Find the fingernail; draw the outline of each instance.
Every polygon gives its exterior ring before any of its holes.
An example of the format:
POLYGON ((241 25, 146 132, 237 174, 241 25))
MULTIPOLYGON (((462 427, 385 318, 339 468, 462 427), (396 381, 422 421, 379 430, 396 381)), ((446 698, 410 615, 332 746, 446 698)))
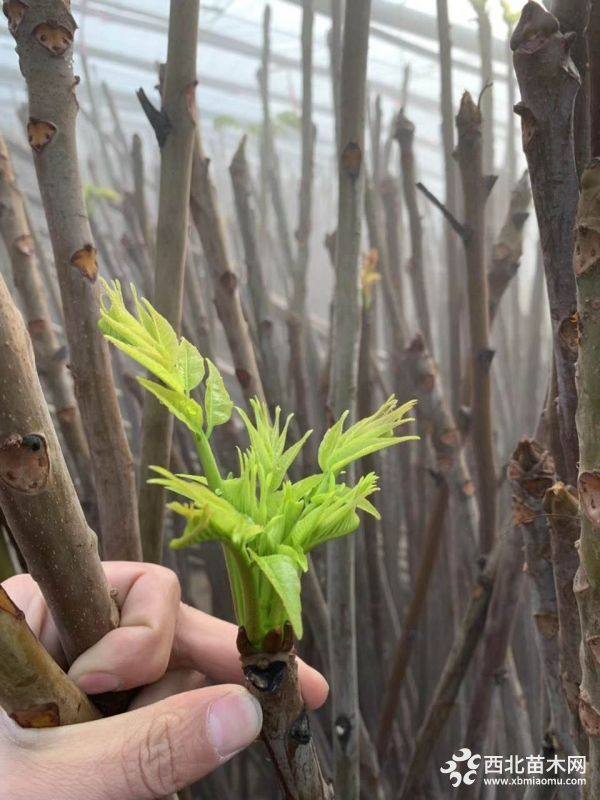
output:
POLYGON ((80 677, 75 677, 74 680, 85 693, 91 695, 120 690, 121 686, 119 677, 109 673, 102 672, 86 673, 80 677))
POLYGON ((228 758, 254 741, 259 734, 262 726, 262 710, 257 700, 248 692, 243 690, 232 691, 213 702, 209 709, 207 725, 208 736, 218 754, 223 758, 228 758))

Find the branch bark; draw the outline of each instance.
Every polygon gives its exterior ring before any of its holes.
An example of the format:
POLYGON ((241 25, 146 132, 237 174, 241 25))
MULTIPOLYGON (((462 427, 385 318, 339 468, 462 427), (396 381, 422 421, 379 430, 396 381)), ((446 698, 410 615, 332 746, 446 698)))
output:
MULTIPOLYGON (((453 92, 452 67, 452 45, 447 0, 436 0, 440 74, 440 98, 443 147, 446 206, 452 214, 456 215, 458 202, 458 186, 456 166, 452 156, 454 149, 453 92)), ((456 235, 446 226, 444 230, 448 278, 448 331, 450 374, 450 406, 455 413, 460 405, 460 393, 462 362, 459 318, 464 291, 463 284, 463 277, 459 268, 459 256, 456 235)))
POLYGON ((431 579, 436 562, 444 531, 444 521, 447 511, 449 496, 448 486, 445 480, 439 477, 431 516, 425 533, 418 573, 415 577, 412 597, 404 618, 402 632, 395 649, 392 667, 381 704, 382 709, 377 734, 377 748, 380 764, 384 763, 392 738, 392 730, 398 709, 401 691, 420 620, 427 599, 431 579))
POLYGON ((49 230, 59 280, 76 395, 91 453, 104 549, 107 558, 140 559, 141 551, 138 526, 134 469, 120 414, 107 344, 97 328, 99 315, 98 262, 83 199, 76 142, 77 84, 72 65, 72 48, 77 24, 63 0, 38 0, 26 5, 17 24, 12 25, 21 69, 27 84, 29 103, 28 135, 49 230))
POLYGON ((283 404, 283 389, 281 385, 279 362, 273 337, 274 325, 271 315, 272 309, 258 241, 255 210, 252 199, 251 180, 245 150, 246 139, 244 135, 229 167, 238 220, 244 251, 251 299, 256 324, 258 345, 262 364, 262 381, 270 408, 283 404))
POLYGON ((100 714, 87 697, 68 677, 39 642, 27 624, 23 613, 18 609, 4 589, 0 585, 0 704, 7 714, 23 727, 32 728, 53 727, 78 723, 100 718, 100 714))
POLYGON ((404 195, 409 221, 411 245, 411 257, 408 271, 411 280, 418 324, 429 348, 432 344, 431 324, 429 313, 429 304, 427 299, 426 280, 424 271, 422 223, 417 201, 415 160, 413 147, 415 128, 414 124, 405 115, 401 109, 395 121, 394 137, 400 145, 402 178, 404 195))
POLYGON ((579 701, 579 714, 582 725, 589 738, 588 788, 591 797, 600 793, 600 653, 598 647, 600 640, 600 556, 598 545, 600 529, 598 488, 600 484, 600 450, 597 432, 600 421, 600 363, 597 356, 600 339, 600 322, 597 309, 600 299, 600 290, 598 280, 598 250, 600 243, 600 160, 594 159, 582 177, 582 191, 577 216, 575 253, 573 263, 578 295, 577 338, 578 346, 577 379, 579 402, 577 416, 580 451, 579 475, 577 484, 581 514, 580 564, 574 583, 574 590, 579 609, 582 640, 580 653, 582 673, 579 701))
MULTIPOLYGON (((169 123, 168 133, 161 147, 161 166, 153 302, 156 310, 168 320, 176 331, 180 330, 188 232, 189 208, 193 146, 196 127, 195 109, 196 64, 199 0, 172 0, 170 8, 167 62, 161 89, 161 114, 169 123)), ((151 465, 169 466, 174 417, 147 391, 144 396, 140 472, 139 516, 144 558, 157 563, 162 561, 163 534, 165 511, 165 489, 148 483, 151 465)))
MULTIPOLYGON (((314 429, 314 425, 309 388, 311 381, 308 367, 307 346, 306 304, 312 218, 314 171, 314 157, 316 130, 312 116, 313 94, 312 76, 313 70, 313 45, 314 7, 313 0, 303 0, 301 41, 302 51, 302 111, 301 134, 301 177, 298 201, 299 213, 296 233, 297 249, 292 276, 292 292, 288 320, 288 330, 290 349, 291 373, 295 388, 295 396, 298 422, 301 430, 314 429)), ((313 461, 316 454, 314 439, 308 441, 305 459, 313 461)))
POLYGON ((333 787, 323 777, 316 753, 307 712, 301 694, 296 657, 292 647, 291 631, 289 627, 273 646, 273 652, 255 653, 249 645, 243 629, 238 633, 238 646, 248 689, 260 702, 263 712, 263 725, 261 736, 276 770, 284 800, 334 800, 333 787))
POLYGON ((505 221, 494 243, 492 254, 492 262, 488 273, 489 295, 489 308, 490 326, 493 325, 502 298, 510 282, 519 268, 523 245, 523 232, 525 223, 529 216, 529 209, 531 201, 531 193, 528 174, 526 170, 512 191, 505 221))
POLYGON ((0 393, 3 399, 0 405, 0 506, 32 576, 39 584, 56 624, 66 657, 70 662, 118 625, 118 614, 103 572, 97 550, 97 539, 87 524, 68 473, 36 373, 31 343, 21 316, 14 305, 4 281, 0 278, 0 393))
POLYGON ((553 0, 550 6, 551 13, 558 19, 562 34, 575 34, 571 51, 571 56, 580 77, 581 85, 575 101, 574 118, 574 137, 575 157, 578 175, 581 176, 590 158, 590 78, 588 68, 589 57, 588 48, 588 42, 586 34, 590 15, 590 9, 595 3, 588 0, 553 0))
POLYGON ((59 356, 61 347, 53 326, 46 289, 39 270, 36 253, 22 195, 17 184, 11 158, 4 139, 0 135, 0 203, 2 210, 0 217, 0 231, 10 258, 15 286, 18 290, 34 350, 38 372, 48 387, 51 400, 55 407, 60 430, 77 471, 83 501, 92 506, 96 503, 91 474, 90 455, 74 393, 72 379, 64 358, 59 356))
POLYGON ((247 402, 253 397, 265 398, 253 344, 243 311, 238 284, 238 279, 230 259, 215 187, 209 172, 209 160, 203 152, 199 129, 197 127, 193 152, 191 194, 190 198, 192 218, 200 238, 208 266, 214 292, 214 303, 225 333, 231 354, 236 376, 247 402))
POLYGON ((413 751, 406 769, 398 800, 407 800, 414 797, 417 789, 424 777, 426 764, 446 722, 452 710, 464 678, 480 638, 483 632, 499 561, 503 556, 506 539, 502 538, 496 544, 489 556, 481 573, 477 578, 470 592, 469 601, 452 648, 448 656, 421 725, 417 734, 413 751))
POLYGON ((482 117, 480 108, 473 101, 469 93, 464 93, 456 120, 458 136, 456 155, 462 179, 465 213, 465 223, 468 228, 468 236, 465 241, 470 340, 470 361, 472 380, 471 406, 472 410, 472 433, 475 444, 474 453, 477 475, 477 486, 480 514, 480 545, 485 553, 491 549, 496 537, 497 493, 497 483, 494 448, 490 368, 494 352, 490 349, 489 304, 489 292, 485 262, 485 206, 489 191, 489 184, 483 174, 483 156, 481 132, 482 117))
POLYGON ((581 679, 581 665, 579 657, 581 642, 581 633, 577 603, 573 590, 573 585, 579 562, 577 546, 581 533, 580 526, 580 513, 576 490, 559 482, 546 491, 543 507, 548 516, 550 528, 552 555, 559 621, 559 666, 564 694, 571 714, 572 735, 581 753, 586 752, 587 746, 579 718, 578 710, 581 679))
POLYGON ((589 56, 589 74, 590 88, 589 99, 590 121, 590 149, 592 158, 600 156, 600 40, 600 4, 594 0, 591 2, 589 22, 586 33, 589 56))
POLYGON ((578 446, 575 419, 577 396, 575 385, 575 351, 573 347, 572 320, 576 308, 575 287, 572 265, 575 219, 579 191, 573 140, 573 106, 581 82, 569 54, 574 35, 561 33, 556 19, 536 2, 527 2, 511 39, 515 70, 523 100, 514 109, 521 117, 524 149, 530 173, 534 203, 540 234, 551 315, 560 404, 559 427, 567 474, 558 476, 575 486, 577 476, 578 446))
MULTIPOLYGON (((532 582, 532 608, 536 631, 536 639, 548 701, 549 721, 549 731, 556 749, 563 757, 577 753, 570 731, 571 727, 568 710, 559 672, 559 620, 550 541, 550 531, 547 517, 543 510, 544 494, 554 483, 554 462, 551 455, 534 440, 522 439, 509 466, 508 476, 515 493, 516 513, 520 518, 523 535, 528 576, 532 582)), ((568 796, 574 797, 580 794, 574 793, 568 796)))
MULTIPOLYGON (((522 534, 520 528, 520 517, 515 513, 514 523, 507 536, 504 555, 498 570, 490 603, 482 644, 482 652, 470 697, 464 744, 475 752, 483 747, 486 742, 493 705, 494 692, 497 682, 497 675, 504 669, 511 640, 520 597, 522 583, 523 563, 522 534)), ((476 796, 479 787, 477 782, 469 786, 463 787, 459 795, 462 799, 476 796)))
MULTIPOLYGON (((346 409, 354 412, 356 393, 360 328, 359 257, 365 162, 364 154, 367 56, 369 40, 370 0, 347 0, 344 27, 340 99, 340 137, 338 215, 335 262, 335 284, 332 329, 330 410, 336 418, 346 409)), ((333 731, 336 792, 346 800, 357 800, 359 795, 358 742, 358 702, 355 603, 355 574, 354 541, 350 536, 328 544, 328 601, 332 610, 330 654, 333 706, 333 731)))

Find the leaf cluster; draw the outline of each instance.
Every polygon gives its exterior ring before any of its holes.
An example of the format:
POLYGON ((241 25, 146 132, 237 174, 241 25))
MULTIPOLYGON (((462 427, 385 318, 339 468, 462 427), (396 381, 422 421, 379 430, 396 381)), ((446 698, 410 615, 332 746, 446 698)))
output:
POLYGON ((247 449, 238 451, 238 473, 222 476, 209 441, 216 426, 228 423, 235 408, 217 367, 184 338, 179 338, 167 320, 132 288, 133 310, 128 310, 119 283, 104 284, 100 326, 106 338, 159 380, 138 377, 138 381, 194 433, 204 476, 176 474, 161 467, 153 467, 158 476, 150 480, 182 498, 169 504, 170 509, 185 519, 184 533, 170 544, 175 549, 215 540, 223 544, 239 624, 245 628, 249 641, 258 649, 270 631, 283 631, 286 621, 291 624, 297 637, 302 637, 301 576, 308 568, 307 555, 317 546, 355 531, 360 524, 359 511, 379 516, 369 497, 378 490, 376 474, 368 473, 351 486, 344 478, 347 467, 359 459, 400 442, 416 439, 413 435, 398 436, 395 430, 413 420, 407 416, 414 402, 399 406, 393 396, 369 417, 347 427, 347 412, 326 432, 318 451, 318 472, 295 482, 287 477, 311 432, 288 444, 292 414, 283 419, 279 408, 272 414, 258 398, 251 401, 250 413, 236 407, 250 440, 247 449))

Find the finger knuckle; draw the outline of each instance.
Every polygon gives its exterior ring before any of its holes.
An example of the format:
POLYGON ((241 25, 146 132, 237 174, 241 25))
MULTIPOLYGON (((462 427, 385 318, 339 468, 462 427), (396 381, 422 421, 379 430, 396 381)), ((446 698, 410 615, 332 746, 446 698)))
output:
POLYGON ((123 760, 127 781, 133 792, 143 791, 148 798, 169 794, 180 786, 180 772, 178 766, 176 740, 176 733, 180 719, 175 712, 167 712, 157 715, 134 745, 127 745, 123 760))
POLYGON ((175 572, 168 568, 161 566, 157 566, 157 574, 162 585, 163 591, 170 596, 179 601, 181 597, 181 589, 179 579, 175 572))

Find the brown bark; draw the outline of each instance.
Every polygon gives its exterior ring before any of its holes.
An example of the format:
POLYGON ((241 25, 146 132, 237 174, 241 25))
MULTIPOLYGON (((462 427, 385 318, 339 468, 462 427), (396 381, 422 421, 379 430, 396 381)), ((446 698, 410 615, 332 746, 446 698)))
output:
POLYGON ((98 554, 96 537, 87 524, 68 473, 36 373, 31 343, 21 317, 14 305, 4 282, 0 278, 0 394, 3 400, 0 406, 0 506, 32 576, 39 584, 57 626, 64 652, 70 662, 118 625, 118 614, 103 572, 98 554))
POLYGON ((437 468, 448 479, 456 506, 455 507, 457 530, 461 531, 461 540, 468 548, 475 543, 477 510, 474 496, 475 490, 464 453, 463 438, 457 422, 450 410, 445 394, 438 368, 422 337, 417 335, 406 349, 406 366, 412 379, 412 387, 418 401, 418 412, 424 430, 429 437, 436 459, 437 468))
MULTIPOLYGON (((505 552, 498 570, 490 603, 482 644, 482 651, 469 702, 469 709, 465 733, 463 738, 464 744, 475 752, 480 751, 486 744, 493 706, 494 692, 497 682, 497 674, 504 669, 519 603, 523 571, 523 561, 522 536, 517 517, 514 524, 508 534, 505 546, 505 552)), ((473 797, 477 787, 476 783, 462 788, 460 798, 473 797)))
MULTIPOLYGON (((365 122, 367 62, 371 0, 346 0, 340 94, 340 140, 338 202, 338 218, 335 260, 335 278, 331 346, 331 375, 329 409, 336 419, 348 408, 353 417, 355 409, 360 328, 359 262, 365 162, 365 122)), ((332 610, 330 650, 333 708, 333 725, 335 785, 337 793, 346 800, 358 800, 359 788, 358 749, 358 702, 355 603, 355 553, 353 537, 346 537, 330 543, 328 547, 328 601, 332 610)))
POLYGON ((484 628, 495 579, 505 546, 505 539, 501 538, 496 544, 470 591, 469 601, 452 648, 447 658, 415 740, 414 748, 407 766, 401 788, 398 795, 398 800, 407 800, 414 797, 426 773, 425 769, 431 753, 454 706, 460 688, 484 628))
MULTIPOLYGON (((440 98, 444 164, 445 190, 446 207, 456 215, 458 202, 458 185, 456 165, 453 158, 454 146, 452 57, 451 32, 448 13, 448 0, 436 0, 440 75, 440 98)), ((462 270, 460 269, 457 237, 448 225, 444 228, 448 278, 448 331, 450 374, 449 400, 452 411, 456 412, 460 404, 460 388, 462 364, 461 347, 461 325, 456 323, 460 318, 460 312, 464 292, 462 270)))
POLYGON ((27 624, 23 615, 0 585, 0 704, 6 713, 23 727, 31 728, 50 727, 79 723, 99 718, 100 714, 80 689, 72 682, 39 642, 27 624))
POLYGON ((18 187, 10 156, 4 139, 0 137, 0 231, 10 258, 15 286, 18 290, 29 333, 33 344, 38 373, 47 384, 51 401, 55 408, 60 430, 77 471, 77 478, 80 482, 83 501, 93 505, 94 498, 89 451, 74 393, 72 379, 64 358, 59 357, 60 344, 53 326, 45 286, 39 270, 36 253, 25 209, 23 196, 18 187))
MULTIPOLYGON (((387 663, 388 648, 384 643, 384 651, 381 658, 374 662, 371 656, 380 644, 399 635, 397 615, 390 599, 391 591, 384 558, 384 545, 381 521, 372 517, 364 518, 364 534, 357 539, 357 592, 362 599, 357 608, 357 625, 363 636, 362 646, 358 651, 358 662, 361 711, 369 726, 369 730, 373 730, 379 711, 381 687, 387 663), (393 637, 388 634, 394 630, 393 637)), ((373 357, 377 342, 376 320, 380 299, 376 286, 367 287, 362 280, 363 298, 357 396, 357 415, 359 419, 367 417, 377 409, 377 397, 373 390, 373 357)), ((360 467, 361 474, 380 471, 380 459, 375 455, 362 459, 360 467)), ((402 490, 403 500, 406 492, 403 484, 402 490)))
POLYGON ((296 657, 291 645, 291 632, 282 637, 272 653, 253 653, 246 638, 244 630, 240 629, 238 644, 248 689, 260 702, 263 712, 263 725, 261 736, 276 770, 284 800, 334 800, 333 786, 323 777, 316 753, 308 715, 301 694, 296 657))
POLYGON ((330 11, 332 27, 329 32, 328 38, 328 42, 330 54, 330 69, 333 104, 335 123, 336 141, 338 156, 341 149, 341 120, 340 97, 342 55, 342 43, 344 8, 344 0, 330 0, 330 11))
POLYGON ((574 154, 573 129, 573 103, 579 88, 579 77, 568 52, 574 36, 560 33, 557 20, 537 3, 529 1, 524 7, 518 24, 511 39, 515 68, 522 99, 515 109, 522 121, 523 147, 528 163, 535 209, 539 227, 550 307, 557 370, 560 434, 567 474, 559 476, 574 485, 577 473, 578 447, 575 417, 577 398, 575 383, 575 351, 572 345, 572 318, 576 308, 575 283, 571 264, 573 251, 575 217, 578 198, 578 180, 574 154))
POLYGON ((253 309, 262 368, 262 381, 269 406, 273 408, 283 404, 283 392, 278 358, 273 337, 274 327, 270 297, 258 242, 258 233, 256 223, 256 215, 252 199, 251 180, 245 152, 246 137, 243 137, 231 163, 229 168, 233 189, 239 226, 244 250, 250 293, 253 309))
POLYGON ((218 316, 223 326, 231 354, 236 375, 246 401, 255 396, 265 399, 253 345, 242 307, 237 277, 230 259, 215 187, 209 173, 209 160, 203 153, 199 130, 197 128, 193 154, 191 194, 190 198, 192 218, 200 238, 208 266, 214 293, 214 301, 218 316))
POLYGON ((466 254, 470 341, 470 364, 472 379, 471 408, 472 414, 472 436, 476 445, 474 449, 480 517, 480 545, 484 552, 490 551, 496 538, 497 482, 495 462, 490 370, 493 353, 490 347, 489 308, 489 293, 485 261, 485 206, 490 189, 490 183, 483 174, 481 127, 482 120, 480 108, 473 101, 469 93, 464 93, 456 120, 458 135, 456 155, 461 173, 464 198, 464 214, 467 233, 463 240, 466 254))
POLYGON ((531 201, 531 193, 528 174, 526 170, 512 191, 506 218, 502 227, 495 240, 492 252, 492 259, 488 274, 489 294, 489 305, 490 327, 496 316, 500 302, 510 282, 519 268, 523 245, 523 231, 525 223, 529 215, 529 209, 531 201))
POLYGON ((26 80, 29 99, 28 134, 47 220, 59 280, 76 395, 90 449, 105 553, 107 557, 139 559, 141 554, 137 515, 134 469, 119 410, 107 344, 97 327, 99 315, 98 262, 83 199, 76 142, 77 85, 72 66, 72 49, 76 25, 67 5, 61 0, 37 0, 26 5, 17 23, 11 25, 16 42, 21 70, 26 80))
POLYGON ((587 41, 589 56, 589 83, 590 139, 591 157, 600 157, 600 3, 596 0, 591 0, 589 22, 587 28, 587 41))
POLYGON ((580 564, 574 582, 574 590, 579 609, 582 640, 580 654, 582 673, 579 701, 579 714, 582 725, 589 738, 588 787, 591 798, 600 795, 600 660, 598 646, 600 639, 600 558, 599 543, 600 527, 598 513, 600 506, 598 491, 600 471, 600 453, 598 433, 600 422, 600 362, 598 358, 598 349, 600 345, 600 328, 598 310, 600 300, 599 267, 598 257, 600 238, 600 161, 595 158, 584 172, 581 183, 582 191, 578 210, 573 268, 577 284, 577 380, 578 396, 577 425, 580 449, 579 477, 577 485, 581 515, 580 564))
POLYGON ((379 187, 384 215, 385 223, 385 238, 391 279, 394 285, 395 295, 400 306, 404 307, 404 291, 402 253, 402 208, 399 195, 398 182, 394 176, 386 175, 382 180, 379 187))
POLYGON ((402 633, 396 645, 392 667, 382 700, 382 709, 377 734, 377 747, 380 764, 384 762, 391 740, 392 727, 398 710, 400 695, 413 646, 415 642, 417 630, 428 595, 431 579, 436 562, 444 531, 444 519, 447 513, 449 494, 447 482, 440 477, 438 483, 431 516, 425 533, 419 569, 414 581, 413 593, 403 623, 402 633))
POLYGON ((550 7, 551 12, 558 19, 562 34, 574 33, 575 36, 570 53, 580 77, 581 85, 575 101, 574 118, 574 135, 575 157, 578 173, 580 177, 590 158, 590 78, 588 70, 589 54, 586 32, 590 16, 590 8, 594 3, 589 0, 552 0, 550 7))
POLYGON ((417 201, 416 180, 416 169, 413 145, 414 141, 415 126, 405 115, 402 109, 396 118, 394 135, 400 146, 402 178, 404 195, 409 221, 411 248, 411 256, 408 270, 412 285, 414 301, 417 314, 417 323, 429 348, 432 343, 431 326, 427 293, 427 281, 424 271, 422 223, 417 201))
MULTIPOLYGON (((172 0, 170 8, 167 63, 161 87, 161 109, 153 123, 161 151, 161 166, 154 280, 153 305, 171 324, 176 331, 180 331, 188 232, 189 206, 193 148, 196 128, 195 109, 196 61, 199 0, 172 0)), ((144 556, 146 560, 161 563, 162 555, 166 492, 163 488, 148 483, 153 465, 169 467, 174 416, 148 391, 144 396, 140 469, 139 516, 144 556)))
POLYGON ((144 157, 141 137, 135 133, 132 139, 131 158, 134 185, 133 190, 134 208, 142 235, 147 249, 151 256, 154 254, 155 243, 149 217, 146 198, 144 157))
POLYGON ((564 694, 571 713, 572 735, 582 753, 587 747, 578 714, 579 696, 579 689, 581 682, 581 666, 579 656, 581 636, 577 603, 573 590, 573 584, 579 563, 577 545, 580 535, 579 505, 575 490, 559 482, 546 491, 543 507, 548 516, 550 527, 552 557, 559 621, 559 631, 558 636, 560 673, 564 694))
POLYGON ((532 608, 536 631, 536 638, 549 707, 549 726, 556 749, 564 756, 577 754, 570 731, 571 726, 559 670, 559 619, 550 540, 550 531, 548 519, 543 509, 543 500, 546 492, 554 484, 554 462, 551 455, 534 440, 522 439, 514 454, 508 470, 508 476, 514 491, 515 520, 520 523, 524 541, 527 573, 532 583, 532 608))
MULTIPOLYGON (((308 328, 306 324, 307 285, 310 257, 310 243, 312 224, 315 144, 316 138, 316 128, 313 122, 313 38, 314 16, 313 0, 304 0, 303 7, 301 40, 302 52, 302 110, 301 133, 301 176, 298 200, 298 225, 296 231, 297 252, 292 268, 292 289, 288 321, 288 334, 290 347, 291 375, 295 390, 295 409, 300 430, 315 429, 311 403, 312 393, 308 390, 311 383, 307 349, 308 345, 308 328)), ((307 444, 304 460, 308 463, 314 462, 316 453, 314 436, 307 444)))

